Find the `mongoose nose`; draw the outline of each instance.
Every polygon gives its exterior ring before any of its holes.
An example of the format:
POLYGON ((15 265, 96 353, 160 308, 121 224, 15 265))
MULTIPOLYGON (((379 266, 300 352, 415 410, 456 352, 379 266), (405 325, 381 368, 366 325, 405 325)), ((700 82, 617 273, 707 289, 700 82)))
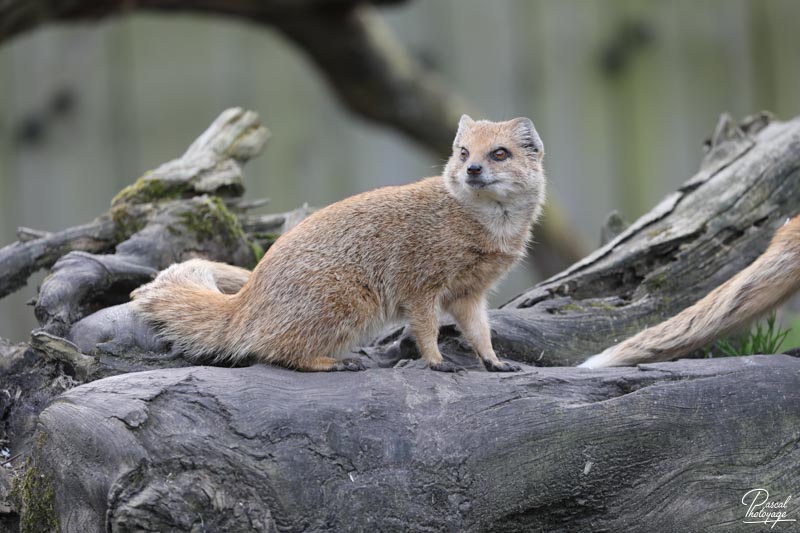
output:
POLYGON ((482 170, 482 166, 478 164, 472 163, 474 164, 469 165, 467 169, 467 174, 473 176, 480 174, 482 170))

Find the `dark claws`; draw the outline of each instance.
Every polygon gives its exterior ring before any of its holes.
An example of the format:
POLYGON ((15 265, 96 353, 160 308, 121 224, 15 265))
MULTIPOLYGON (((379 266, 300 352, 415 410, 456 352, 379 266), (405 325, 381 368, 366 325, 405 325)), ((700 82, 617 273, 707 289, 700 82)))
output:
POLYGON ((367 369, 367 367, 361 359, 357 358, 346 358, 348 359, 343 359, 336 362, 331 369, 331 371, 362 371, 367 369))
POLYGON ((429 366, 431 370, 442 372, 455 373, 462 372, 466 372, 466 369, 462 367, 446 361, 436 364, 432 364, 429 366))
POLYGON ((522 370, 521 366, 507 362, 503 362, 495 363, 488 361, 484 361, 484 365, 488 372, 517 372, 522 370))

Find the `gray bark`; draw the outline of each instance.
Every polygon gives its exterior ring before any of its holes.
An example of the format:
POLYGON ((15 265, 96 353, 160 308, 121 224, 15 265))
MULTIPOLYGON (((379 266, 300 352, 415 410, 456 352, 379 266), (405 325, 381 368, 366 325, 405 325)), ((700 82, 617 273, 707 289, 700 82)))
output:
POLYGON ((510 375, 479 373, 444 375, 417 366, 352 373, 306 374, 265 366, 236 369, 200 367, 134 374, 99 381, 68 391, 42 413, 32 465, 55 490, 55 511, 63 531, 561 531, 756 531, 760 528, 745 524, 742 497, 749 488, 764 487, 781 502, 800 488, 800 448, 797 443, 800 420, 800 360, 786 356, 755 356, 704 361, 694 360, 602 371, 550 368, 510 375))

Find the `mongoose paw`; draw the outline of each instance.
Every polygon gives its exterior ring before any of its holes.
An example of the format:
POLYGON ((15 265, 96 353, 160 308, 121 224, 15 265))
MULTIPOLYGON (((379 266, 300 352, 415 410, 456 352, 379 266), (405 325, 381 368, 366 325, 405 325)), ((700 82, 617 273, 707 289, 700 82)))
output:
POLYGON ((347 358, 345 359, 339 360, 332 366, 331 371, 362 371, 367 369, 367 367, 363 361, 359 358, 347 358))
POLYGON ((521 366, 514 364, 506 362, 502 362, 494 363, 490 361, 484 361, 484 365, 488 372, 517 372, 522 370, 521 366))
POLYGON ((462 372, 466 372, 466 369, 462 367, 446 361, 442 361, 442 362, 430 365, 430 369, 435 371, 453 373, 462 372))

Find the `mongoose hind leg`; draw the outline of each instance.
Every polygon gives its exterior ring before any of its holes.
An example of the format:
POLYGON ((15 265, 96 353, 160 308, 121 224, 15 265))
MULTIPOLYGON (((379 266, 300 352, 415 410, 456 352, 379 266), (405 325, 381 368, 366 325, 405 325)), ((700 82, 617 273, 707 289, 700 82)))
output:
POLYGON ((338 371, 360 371, 368 369, 365 364, 360 358, 353 358, 337 359, 329 357, 317 357, 307 361, 298 364, 297 369, 301 371, 315 372, 338 371))
POLYGON ((460 298, 450 303, 447 308, 455 320, 464 336, 468 341, 483 363, 486 369, 491 372, 516 372, 521 370, 521 366, 505 362, 501 362, 494 351, 491 342, 491 333, 485 299, 483 295, 460 298))

